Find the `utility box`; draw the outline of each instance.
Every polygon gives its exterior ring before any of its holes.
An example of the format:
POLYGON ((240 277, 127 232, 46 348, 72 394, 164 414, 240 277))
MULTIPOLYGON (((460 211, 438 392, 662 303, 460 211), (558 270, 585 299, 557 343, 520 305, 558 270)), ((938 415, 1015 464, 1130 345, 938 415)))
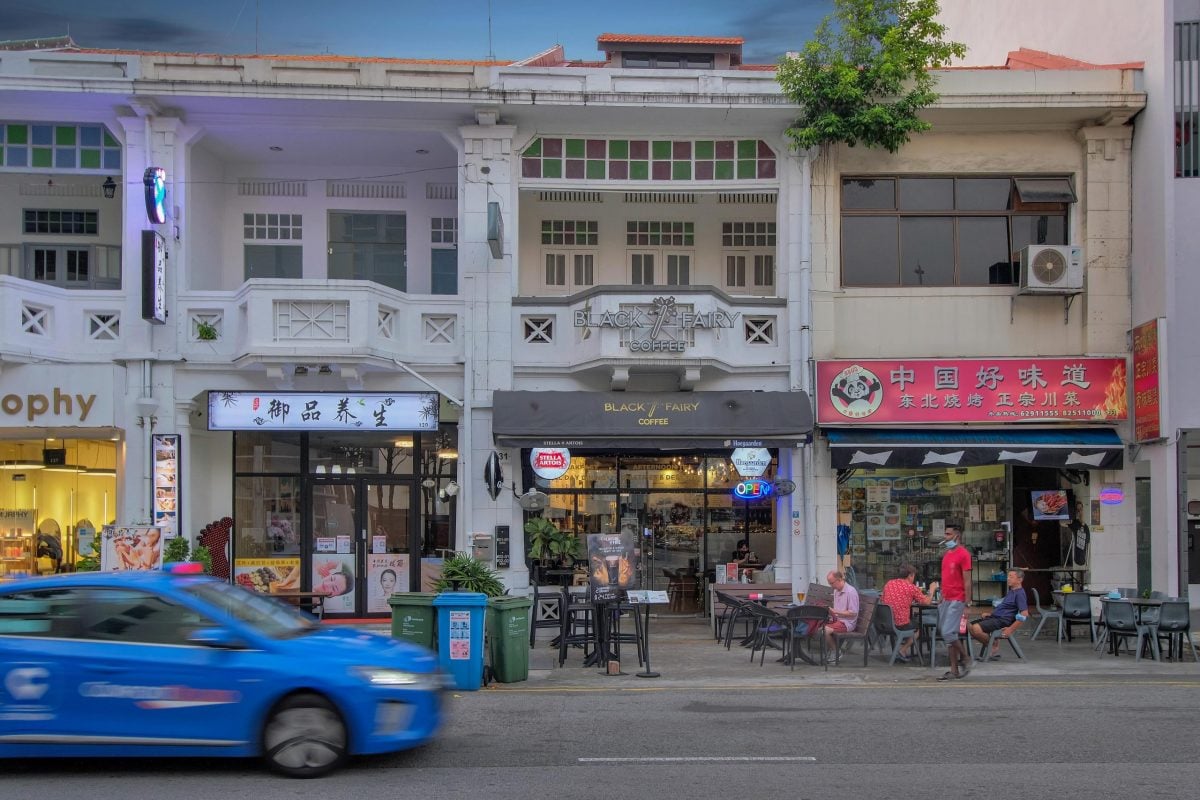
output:
POLYGON ((494 552, 494 539, 492 534, 484 533, 474 533, 472 539, 472 554, 475 559, 489 562, 493 560, 494 552))

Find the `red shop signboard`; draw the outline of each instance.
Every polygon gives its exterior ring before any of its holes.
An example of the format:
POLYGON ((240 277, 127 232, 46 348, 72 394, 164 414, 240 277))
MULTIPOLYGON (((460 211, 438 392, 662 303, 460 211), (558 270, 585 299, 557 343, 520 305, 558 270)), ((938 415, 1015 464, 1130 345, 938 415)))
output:
POLYGON ((1052 422, 1114 422, 1128 419, 1128 384, 1125 358, 1034 358, 844 360, 819 361, 817 365, 817 422, 821 425, 1052 422))
POLYGON ((1160 330, 1165 321, 1160 318, 1139 325, 1133 329, 1133 396, 1135 441, 1144 442, 1161 438, 1161 417, 1159 387, 1160 363, 1160 330))

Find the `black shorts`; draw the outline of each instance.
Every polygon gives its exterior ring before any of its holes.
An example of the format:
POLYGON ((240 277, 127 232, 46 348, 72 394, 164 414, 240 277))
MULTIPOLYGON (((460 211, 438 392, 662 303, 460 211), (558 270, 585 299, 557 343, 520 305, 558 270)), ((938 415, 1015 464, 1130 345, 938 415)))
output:
POLYGON ((908 623, 901 625, 896 625, 897 630, 914 630, 914 625, 911 619, 908 623))
POLYGON ((1004 619, 993 616, 974 619, 970 624, 978 624, 982 632, 989 634, 997 630, 1007 627, 1012 624, 1012 621, 1005 621, 1004 619))

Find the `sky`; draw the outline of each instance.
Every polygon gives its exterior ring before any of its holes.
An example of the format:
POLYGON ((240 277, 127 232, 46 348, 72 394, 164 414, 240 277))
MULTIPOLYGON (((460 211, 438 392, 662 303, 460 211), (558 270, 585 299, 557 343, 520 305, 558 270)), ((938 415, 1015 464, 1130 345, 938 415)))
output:
POLYGON ((577 0, 329 0, 83 0, 0 0, 0 39, 13 40, 69 34, 80 47, 214 53, 315 54, 431 59, 483 59, 492 54, 502 60, 526 58, 561 42, 569 60, 598 60, 596 37, 602 33, 622 33, 744 37, 743 60, 747 63, 773 63, 788 50, 798 50, 832 7, 832 0, 600 0, 594 3, 577 0))

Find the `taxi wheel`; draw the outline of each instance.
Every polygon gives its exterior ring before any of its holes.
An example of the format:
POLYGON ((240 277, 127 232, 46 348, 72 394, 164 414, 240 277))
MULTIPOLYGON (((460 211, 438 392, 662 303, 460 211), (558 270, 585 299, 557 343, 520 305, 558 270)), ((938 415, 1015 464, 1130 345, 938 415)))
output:
POLYGON ((271 769, 287 776, 308 778, 321 776, 335 769, 347 758, 347 731, 341 716, 333 704, 321 696, 313 694, 297 694, 284 699, 272 711, 263 729, 263 756, 271 769))

